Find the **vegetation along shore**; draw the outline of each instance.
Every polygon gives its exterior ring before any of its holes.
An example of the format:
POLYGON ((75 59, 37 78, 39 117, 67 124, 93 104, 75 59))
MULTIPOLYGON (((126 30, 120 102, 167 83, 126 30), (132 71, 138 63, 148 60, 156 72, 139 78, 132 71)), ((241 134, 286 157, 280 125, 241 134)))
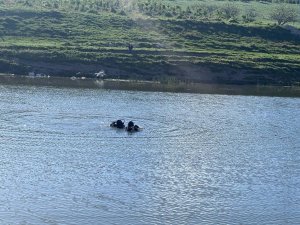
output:
POLYGON ((232 84, 249 84, 300 85, 300 0, 236 1, 194 0, 33 0, 0 0, 0 73, 11 73, 19 75, 29 74, 34 75, 95 77, 157 81, 177 81, 232 84))

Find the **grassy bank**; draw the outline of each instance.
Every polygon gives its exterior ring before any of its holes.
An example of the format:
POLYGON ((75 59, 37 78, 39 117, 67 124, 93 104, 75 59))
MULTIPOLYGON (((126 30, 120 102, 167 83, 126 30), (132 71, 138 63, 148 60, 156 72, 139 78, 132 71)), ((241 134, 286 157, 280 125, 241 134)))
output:
MULTIPOLYGON (((74 7, 66 1, 56 1, 58 5, 54 5, 55 1, 48 5, 41 5, 37 0, 28 5, 18 3, 0 4, 0 72, 23 74, 33 71, 37 73, 60 76, 94 76, 94 73, 103 70, 109 78, 156 80, 179 80, 214 83, 224 83, 297 84, 300 80, 300 36, 272 23, 261 15, 256 21, 249 23, 238 22, 233 23, 225 20, 181 17, 177 15, 158 15, 149 16, 147 12, 138 11, 131 5, 126 6, 120 5, 116 8, 93 10, 90 6, 85 10, 74 7), (127 47, 130 42, 134 47, 130 53, 127 47)), ((187 10, 187 1, 162 1, 171 6, 180 5, 181 9, 187 10)), ((253 2, 255 7, 262 3, 253 2)), ((196 4, 200 2, 193 1, 188 4, 196 4)))

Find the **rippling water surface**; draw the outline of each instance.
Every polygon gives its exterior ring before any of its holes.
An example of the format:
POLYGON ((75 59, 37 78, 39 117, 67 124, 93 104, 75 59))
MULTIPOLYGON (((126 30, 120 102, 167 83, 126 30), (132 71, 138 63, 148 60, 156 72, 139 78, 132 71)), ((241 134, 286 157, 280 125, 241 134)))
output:
POLYGON ((213 224, 300 224, 300 98, 289 98, 213 95, 162 93, 107 90, 101 89, 82 89, 22 86, 0 86, 0 152, 0 224, 213 224), (118 118, 132 120, 144 128, 143 132, 131 134, 110 128, 109 123, 118 118))

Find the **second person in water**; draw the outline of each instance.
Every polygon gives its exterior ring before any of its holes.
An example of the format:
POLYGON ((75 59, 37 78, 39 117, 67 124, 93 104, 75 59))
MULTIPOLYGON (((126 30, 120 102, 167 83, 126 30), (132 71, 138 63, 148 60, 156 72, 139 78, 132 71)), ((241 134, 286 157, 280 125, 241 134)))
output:
POLYGON ((139 131, 140 129, 141 128, 137 125, 135 125, 133 121, 130 121, 127 126, 126 129, 126 130, 130 132, 135 131, 139 131))

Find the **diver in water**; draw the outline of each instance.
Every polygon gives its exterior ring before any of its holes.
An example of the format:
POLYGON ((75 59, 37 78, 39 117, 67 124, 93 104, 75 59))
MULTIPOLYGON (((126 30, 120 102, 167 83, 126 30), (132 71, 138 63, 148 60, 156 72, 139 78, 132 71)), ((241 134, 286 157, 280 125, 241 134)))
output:
POLYGON ((137 125, 135 125, 133 121, 130 121, 127 126, 126 129, 126 130, 131 132, 134 131, 139 131, 140 127, 137 125))
POLYGON ((116 120, 118 121, 113 121, 110 125, 111 127, 115 127, 121 129, 125 128, 124 122, 121 120, 116 120))

